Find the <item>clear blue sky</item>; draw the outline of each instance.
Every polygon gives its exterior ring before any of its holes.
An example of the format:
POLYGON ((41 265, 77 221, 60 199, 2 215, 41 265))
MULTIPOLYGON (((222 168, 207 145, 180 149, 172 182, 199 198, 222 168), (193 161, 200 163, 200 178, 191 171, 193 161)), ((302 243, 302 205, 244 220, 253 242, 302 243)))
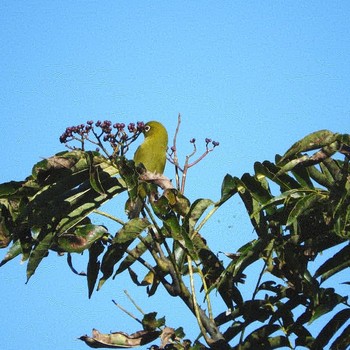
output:
MULTIPOLYGON (((200 140, 210 137, 220 142, 220 146, 203 162, 189 173, 187 195, 192 198, 207 196, 218 199, 222 179, 226 173, 239 176, 253 168, 254 161, 273 160, 275 154, 284 152, 292 143, 309 133, 321 129, 350 133, 350 3, 346 1, 63 1, 17 1, 1 0, 0 5, 0 78, 1 82, 0 99, 2 166, 0 182, 25 179, 34 163, 64 149, 57 139, 66 126, 82 123, 90 119, 110 119, 117 122, 158 120, 164 123, 173 136, 179 111, 183 118, 180 141, 183 156, 192 149, 187 141, 196 136, 200 148, 200 140)), ((140 326, 113 306, 112 298, 134 311, 122 292, 126 287, 148 313, 158 308, 161 316, 166 314, 169 326, 190 325, 193 320, 172 298, 148 298, 127 284, 127 275, 124 282, 110 281, 88 301, 85 280, 70 273, 64 259, 52 254, 25 286, 25 265, 19 265, 19 258, 0 269, 1 347, 5 350, 29 349, 76 350, 88 348, 76 337, 90 332, 93 327, 105 332, 120 330, 133 332, 140 326)), ((234 250, 255 236, 244 215, 241 205, 237 199, 226 206, 202 234, 211 242, 219 244, 217 250, 234 250)), ((75 260, 78 270, 84 270, 84 260, 77 256, 75 260)), ((166 173, 172 178, 171 166, 166 173)), ((188 329, 188 337, 196 336, 188 329)))

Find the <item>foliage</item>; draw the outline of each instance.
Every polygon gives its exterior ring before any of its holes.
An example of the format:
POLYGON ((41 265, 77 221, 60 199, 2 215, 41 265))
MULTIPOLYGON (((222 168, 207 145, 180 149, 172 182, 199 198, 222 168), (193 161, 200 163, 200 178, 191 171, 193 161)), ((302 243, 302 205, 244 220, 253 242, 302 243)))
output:
POLYGON ((80 338, 92 347, 127 348, 149 343, 160 337, 162 349, 269 349, 301 346, 312 349, 344 349, 350 342, 350 309, 346 296, 327 286, 327 282, 350 266, 350 177, 349 170, 350 136, 322 130, 307 136, 292 146, 283 157, 277 155, 274 163, 267 161, 254 163, 254 175, 246 173, 239 177, 226 175, 222 182, 221 197, 217 202, 202 197, 191 203, 184 195, 185 179, 188 170, 219 144, 206 138, 206 151, 196 161, 190 162, 191 154, 182 168, 177 161, 176 138, 169 154, 170 162, 176 166, 176 187, 162 185, 164 180, 144 173, 144 169, 136 169, 133 161, 125 157, 123 143, 127 138, 120 138, 112 155, 104 155, 97 151, 86 151, 84 147, 60 153, 35 165, 31 176, 20 182, 13 181, 0 185, 0 248, 9 247, 1 266, 20 255, 27 264, 28 281, 49 251, 70 255, 88 251, 89 257, 86 276, 90 295, 112 277, 117 279, 122 272, 128 271, 132 282, 141 287, 145 287, 149 297, 157 293, 160 285, 172 296, 180 298, 197 320, 202 339, 197 339, 192 345, 180 328, 176 330, 165 326, 164 318, 157 318, 156 313, 146 314, 140 322, 142 330, 130 335, 120 332, 103 334, 94 329, 92 337, 84 336, 80 338), (228 205, 235 194, 241 198, 257 235, 255 239, 245 244, 236 252, 229 253, 230 263, 225 265, 210 248, 201 233, 206 223, 221 206, 228 205), (130 219, 125 222, 99 210, 101 205, 123 192, 127 193, 129 203, 137 199, 142 188, 148 195, 148 200, 144 202, 141 217, 130 219), (256 265, 260 270, 251 298, 244 299, 240 291, 247 268, 256 265), (111 234, 106 227, 94 225, 89 216, 92 212, 107 216, 121 225, 116 234, 111 234), (337 248, 336 254, 314 269, 310 267, 320 254, 331 248, 337 248), (331 317, 315 336, 308 329, 309 324, 330 313, 331 317), (214 298, 221 298, 227 306, 218 316, 213 314, 211 304, 214 298), (160 196, 155 196, 147 182, 154 183, 164 188, 160 196), (147 271, 140 279, 135 271, 134 264, 141 264, 147 271), (205 308, 197 301, 205 296, 205 308), (202 286, 200 291, 197 287, 197 279, 202 286))

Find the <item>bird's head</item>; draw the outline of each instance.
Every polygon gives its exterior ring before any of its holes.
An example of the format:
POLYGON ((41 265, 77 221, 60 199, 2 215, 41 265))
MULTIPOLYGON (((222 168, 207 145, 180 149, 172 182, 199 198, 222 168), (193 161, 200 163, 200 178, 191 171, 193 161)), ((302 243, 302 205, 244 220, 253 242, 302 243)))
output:
POLYGON ((168 136, 167 131, 164 126, 160 123, 156 121, 150 121, 145 124, 143 129, 143 133, 145 138, 155 138, 160 139, 164 142, 167 143, 168 139, 168 136))

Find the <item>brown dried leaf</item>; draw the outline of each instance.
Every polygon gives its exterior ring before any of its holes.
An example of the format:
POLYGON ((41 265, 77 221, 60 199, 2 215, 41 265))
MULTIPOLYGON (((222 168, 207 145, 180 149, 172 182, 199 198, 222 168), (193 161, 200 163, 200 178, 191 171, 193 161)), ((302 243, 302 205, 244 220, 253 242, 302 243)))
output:
POLYGON ((165 327, 162 332, 161 337, 161 347, 163 348, 169 343, 171 343, 170 340, 174 340, 176 336, 174 328, 166 327, 165 327))
POLYGON ((146 344, 157 339, 161 332, 159 331, 147 331, 143 330, 130 334, 122 332, 115 332, 108 334, 101 333, 96 329, 92 329, 92 337, 85 335, 80 337, 79 339, 85 342, 89 347, 96 348, 131 348, 146 344))
POLYGON ((173 189, 174 187, 170 179, 165 176, 161 174, 153 173, 149 171, 147 171, 141 174, 139 179, 143 181, 156 184, 164 190, 169 189, 173 189))

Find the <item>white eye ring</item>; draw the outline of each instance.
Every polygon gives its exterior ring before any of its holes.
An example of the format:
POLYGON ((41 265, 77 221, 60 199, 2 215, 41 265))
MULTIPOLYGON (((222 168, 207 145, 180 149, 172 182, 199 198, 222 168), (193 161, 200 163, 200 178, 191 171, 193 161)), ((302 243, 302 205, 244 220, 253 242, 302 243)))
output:
POLYGON ((147 132, 152 128, 148 125, 147 124, 144 128, 144 131, 147 132))

